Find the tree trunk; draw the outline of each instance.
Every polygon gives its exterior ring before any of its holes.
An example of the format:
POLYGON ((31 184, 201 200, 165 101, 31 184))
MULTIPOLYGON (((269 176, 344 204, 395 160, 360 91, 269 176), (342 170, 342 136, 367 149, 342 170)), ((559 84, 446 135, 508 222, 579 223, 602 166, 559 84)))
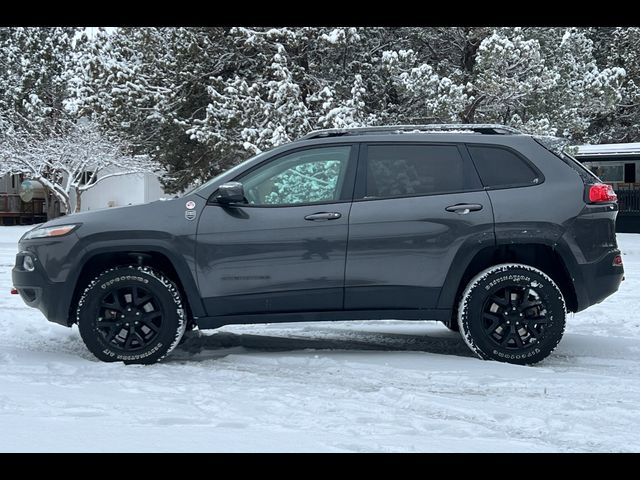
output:
POLYGON ((50 203, 50 192, 48 188, 44 187, 45 194, 44 199, 44 205, 45 209, 44 210, 46 214, 47 217, 47 221, 51 220, 50 203))
POLYGON ((475 119, 475 112, 479 105, 483 102, 485 98, 485 94, 479 94, 475 99, 465 110, 465 111, 460 114, 460 116, 462 123, 473 123, 475 119))
POLYGON ((81 211, 81 198, 82 192, 80 189, 76 188, 75 190, 76 196, 76 201, 75 212, 77 213, 81 211))

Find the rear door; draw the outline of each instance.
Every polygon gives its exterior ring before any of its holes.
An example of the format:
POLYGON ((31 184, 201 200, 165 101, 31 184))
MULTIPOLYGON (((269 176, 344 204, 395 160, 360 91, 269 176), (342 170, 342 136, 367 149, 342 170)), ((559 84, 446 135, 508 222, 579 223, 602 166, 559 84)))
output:
POLYGON ((494 244, 493 219, 491 204, 465 148, 455 144, 370 143, 362 146, 356 182, 356 190, 350 216, 345 282, 345 309, 435 309, 446 276, 459 251, 464 248, 477 249, 494 244))

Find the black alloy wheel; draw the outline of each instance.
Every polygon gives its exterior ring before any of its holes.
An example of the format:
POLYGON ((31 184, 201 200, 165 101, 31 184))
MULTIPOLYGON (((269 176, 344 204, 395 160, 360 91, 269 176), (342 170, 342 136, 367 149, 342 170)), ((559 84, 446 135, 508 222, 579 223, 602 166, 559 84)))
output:
POLYGON ((138 285, 114 288, 106 293, 102 298, 96 312, 96 329, 102 335, 105 342, 111 345, 113 349, 123 352, 133 352, 143 349, 156 340, 162 326, 164 314, 160 302, 149 290, 138 285))
POLYGON ((541 341, 545 333, 545 327, 548 321, 546 308, 540 295, 534 288, 510 286, 499 289, 485 301, 483 311, 483 327, 488 338, 497 346, 513 350, 518 350, 534 344, 541 341))
POLYGON ((148 266, 128 266, 109 269, 98 276, 87 286, 78 303, 76 318, 82 339, 89 350, 99 359, 105 361, 121 361, 128 363, 150 364, 161 360, 177 346, 184 333, 187 323, 180 293, 176 285, 162 273, 148 266))
POLYGON ((473 352, 480 358, 518 364, 534 364, 544 359, 551 354, 560 341, 564 332, 566 317, 566 308, 562 291, 550 277, 539 269, 524 264, 501 264, 487 268, 470 280, 461 297, 458 307, 458 325, 464 340, 473 352))

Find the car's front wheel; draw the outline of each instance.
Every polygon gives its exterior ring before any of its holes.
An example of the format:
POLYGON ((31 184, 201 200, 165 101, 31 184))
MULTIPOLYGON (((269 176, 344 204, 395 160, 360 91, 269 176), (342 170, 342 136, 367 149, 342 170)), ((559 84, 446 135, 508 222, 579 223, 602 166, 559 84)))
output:
POLYGON ((109 362, 120 361, 127 363, 150 364, 160 360, 173 350, 183 336, 187 322, 180 294, 175 284, 160 272, 146 266, 129 266, 109 269, 98 276, 86 287, 78 303, 76 318, 81 336, 86 346, 98 359, 109 362))
POLYGON ((533 364, 542 360, 552 353, 561 339, 565 328, 566 308, 562 292, 553 280, 543 272, 531 266, 520 264, 501 264, 489 268, 481 272, 469 282, 463 294, 458 307, 458 326, 466 343, 480 358, 518 364, 533 364))

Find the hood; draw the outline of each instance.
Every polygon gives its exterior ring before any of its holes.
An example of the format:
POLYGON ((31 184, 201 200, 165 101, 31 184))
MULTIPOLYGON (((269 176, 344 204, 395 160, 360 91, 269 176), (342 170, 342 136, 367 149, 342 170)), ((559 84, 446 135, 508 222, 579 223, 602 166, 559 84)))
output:
POLYGON ((206 204, 206 200, 196 195, 191 195, 167 200, 160 200, 144 204, 109 208, 66 215, 36 226, 35 228, 50 227, 79 223, 80 227, 74 231, 79 238, 88 237, 93 240, 106 237, 137 238, 155 236, 159 237, 189 235, 195 234, 200 213, 206 204))
POLYGON ((156 204, 161 202, 167 204, 175 199, 170 200, 156 201, 143 204, 130 205, 106 208, 102 209, 79 212, 58 217, 38 226, 39 227, 45 227, 63 225, 75 223, 98 222, 109 219, 126 218, 132 216, 137 216, 142 220, 145 211, 156 204))

